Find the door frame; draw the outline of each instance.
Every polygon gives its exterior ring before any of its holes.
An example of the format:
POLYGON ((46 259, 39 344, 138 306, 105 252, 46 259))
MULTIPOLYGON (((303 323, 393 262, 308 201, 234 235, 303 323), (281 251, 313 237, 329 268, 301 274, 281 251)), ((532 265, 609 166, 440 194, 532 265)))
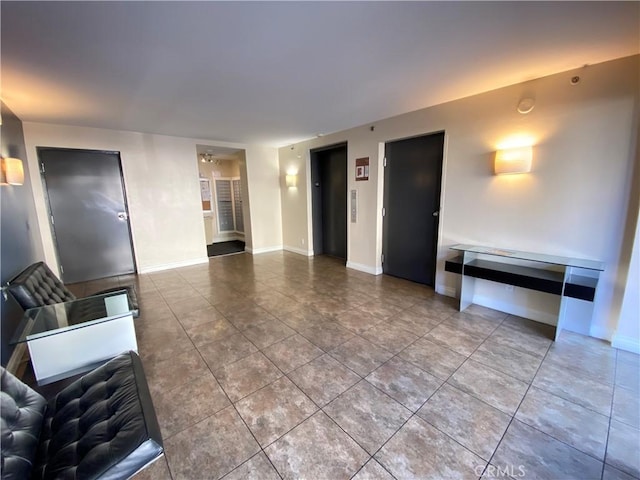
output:
POLYGON ((441 129, 403 137, 385 140, 379 144, 379 150, 382 158, 380 176, 381 191, 380 192, 381 205, 380 226, 380 270, 382 274, 386 274, 384 270, 384 262, 381 261, 384 254, 385 238, 384 216, 381 209, 386 208, 386 152, 387 144, 399 141, 410 140, 416 138, 439 134, 443 134, 442 156, 440 166, 440 174, 438 204, 438 212, 434 235, 434 245, 432 255, 434 266, 433 276, 431 280, 433 284, 432 287, 436 290, 437 284, 436 282, 438 274, 438 249, 441 243, 441 221, 445 188, 444 183, 445 164, 447 156, 447 134, 445 129, 441 129))
POLYGON ((324 255, 324 250, 320 253, 317 248, 317 243, 318 235, 322 235, 322 206, 318 204, 315 192, 314 177, 317 168, 318 156, 322 152, 342 147, 346 148, 346 160, 345 164, 346 182, 346 201, 344 206, 347 213, 345 229, 346 231, 346 255, 345 262, 348 262, 349 256, 349 203, 349 168, 348 145, 348 141, 340 141, 332 144, 310 149, 309 152, 309 181, 311 213, 310 218, 311 229, 309 237, 311 240, 311 249, 313 252, 313 256, 324 255))
POLYGON ((117 156, 121 185, 123 193, 125 211, 129 225, 128 232, 129 242, 131 250, 134 271, 131 274, 138 274, 137 258, 133 236, 133 232, 131 216, 129 212, 129 204, 127 191, 123 173, 121 153, 118 151, 94 149, 36 146, 38 172, 40 177, 47 216, 47 222, 50 231, 60 279, 64 282, 64 273, 61 264, 58 242, 56 235, 54 226, 51 220, 53 215, 50 203, 49 194, 45 179, 45 173, 43 170, 43 163, 41 159, 41 152, 52 150, 61 151, 84 152, 99 153, 117 156))

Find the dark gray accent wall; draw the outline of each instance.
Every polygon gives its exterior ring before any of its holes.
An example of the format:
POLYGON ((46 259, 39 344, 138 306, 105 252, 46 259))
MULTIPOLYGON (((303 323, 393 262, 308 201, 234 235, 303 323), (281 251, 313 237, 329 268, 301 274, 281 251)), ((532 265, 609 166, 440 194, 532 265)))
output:
MULTIPOLYGON (((2 122, 1 131, 1 153, 3 157, 14 157, 22 159, 25 172, 25 183, 21 186, 1 185, 0 190, 0 279, 3 285, 28 265, 43 258, 43 254, 36 214, 32 188, 29 177, 22 123, 20 119, 2 102, 1 107, 2 122)), ((9 342, 22 316, 23 311, 11 297, 5 300, 3 294, 0 299, 1 335, 1 363, 5 367, 14 348, 9 346, 9 342)))

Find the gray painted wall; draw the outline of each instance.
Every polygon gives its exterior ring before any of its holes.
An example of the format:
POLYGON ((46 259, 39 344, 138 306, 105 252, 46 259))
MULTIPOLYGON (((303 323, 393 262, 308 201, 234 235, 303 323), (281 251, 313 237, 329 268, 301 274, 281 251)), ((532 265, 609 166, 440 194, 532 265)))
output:
MULTIPOLYGON (((2 119, 1 134, 1 153, 3 157, 14 157, 22 159, 25 172, 25 184, 22 186, 0 185, 0 280, 3 285, 28 265, 43 258, 43 253, 28 169, 22 123, 2 101, 1 110, 2 119)), ((9 342, 24 312, 11 296, 6 300, 0 295, 1 337, 1 363, 5 367, 14 348, 9 346, 9 342)))

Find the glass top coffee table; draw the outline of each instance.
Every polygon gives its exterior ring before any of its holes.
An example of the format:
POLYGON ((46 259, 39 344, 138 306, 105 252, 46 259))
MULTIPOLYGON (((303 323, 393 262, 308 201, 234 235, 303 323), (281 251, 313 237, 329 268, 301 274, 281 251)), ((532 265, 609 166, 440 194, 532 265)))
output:
POLYGON ((125 351, 138 351, 133 320, 133 311, 129 303, 126 290, 77 299, 73 301, 39 307, 27 310, 10 344, 27 343, 35 376, 40 386, 87 371, 125 351))

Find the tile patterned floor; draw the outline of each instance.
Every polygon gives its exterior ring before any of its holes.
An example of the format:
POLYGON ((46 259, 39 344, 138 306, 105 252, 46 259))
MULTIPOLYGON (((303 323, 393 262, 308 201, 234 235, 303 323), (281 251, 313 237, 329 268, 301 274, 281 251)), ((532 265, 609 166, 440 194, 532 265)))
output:
POLYGON ((333 258, 311 258, 281 252, 254 256, 245 254, 211 259, 208 264, 139 276, 73 285, 79 296, 120 282, 135 281, 141 301, 141 316, 136 322, 139 347, 165 440, 166 456, 138 475, 135 479, 374 479, 499 478, 594 479, 628 479, 640 477, 640 357, 611 348, 607 343, 565 331, 555 344, 547 326, 477 306, 457 313, 454 300, 434 294, 432 289, 387 276, 377 277, 347 269, 333 258))

